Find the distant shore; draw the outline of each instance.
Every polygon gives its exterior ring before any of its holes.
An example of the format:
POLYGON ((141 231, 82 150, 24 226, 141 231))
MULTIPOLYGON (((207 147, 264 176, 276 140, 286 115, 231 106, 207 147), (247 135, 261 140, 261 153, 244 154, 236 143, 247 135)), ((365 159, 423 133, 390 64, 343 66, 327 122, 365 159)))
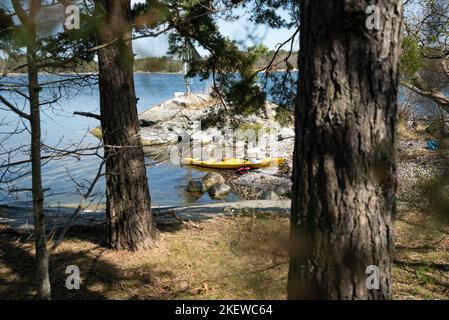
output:
MULTIPOLYGON (((38 74, 45 75, 98 75, 98 72, 81 72, 77 73, 73 72, 56 72, 52 73, 48 72, 41 72, 38 74)), ((182 74, 182 72, 161 72, 139 71, 135 71, 134 74, 182 74)), ((7 73, 9 74, 4 74, 3 77, 18 76, 25 76, 28 74, 26 73, 7 73)))
MULTIPOLYGON (((78 72, 80 73, 72 72, 56 72, 52 73, 48 72, 39 72, 40 75, 82 75, 80 76, 87 75, 98 75, 98 72, 78 72)), ((182 71, 178 72, 169 72, 159 71, 155 72, 147 71, 134 71, 134 74, 153 74, 174 75, 182 75, 183 73, 182 71)), ((0 78, 12 77, 17 76, 25 76, 28 74, 26 73, 20 73, 14 72, 16 73, 11 73, 3 74, 0 78)), ((285 70, 276 70, 272 72, 284 73, 288 71, 285 70)), ((298 72, 298 69, 294 69, 290 72, 298 72)), ((266 73, 265 71, 261 71, 260 73, 266 73)))

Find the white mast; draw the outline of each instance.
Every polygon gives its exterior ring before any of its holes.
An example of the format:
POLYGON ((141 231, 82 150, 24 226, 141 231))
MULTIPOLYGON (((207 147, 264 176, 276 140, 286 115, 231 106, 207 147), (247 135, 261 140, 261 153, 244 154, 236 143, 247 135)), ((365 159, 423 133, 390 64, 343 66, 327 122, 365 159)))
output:
POLYGON ((184 63, 183 69, 185 86, 186 88, 186 93, 191 93, 191 89, 193 84, 193 79, 189 77, 187 77, 187 75, 190 69, 190 63, 191 63, 196 60, 200 60, 202 58, 201 56, 193 45, 188 39, 189 38, 185 38, 185 42, 184 47, 180 54, 182 59, 184 63))

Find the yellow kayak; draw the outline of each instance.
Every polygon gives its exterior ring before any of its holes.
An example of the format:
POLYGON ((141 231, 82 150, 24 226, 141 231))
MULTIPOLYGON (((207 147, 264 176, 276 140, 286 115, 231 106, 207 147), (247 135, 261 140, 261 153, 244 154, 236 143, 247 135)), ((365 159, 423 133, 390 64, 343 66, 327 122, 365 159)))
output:
POLYGON ((191 158, 183 158, 183 164, 196 166, 213 169, 236 170, 244 167, 248 167, 253 169, 257 169, 264 168, 272 166, 282 166, 285 162, 285 158, 266 158, 261 160, 253 161, 249 161, 241 159, 225 159, 222 161, 213 160, 209 160, 203 161, 191 158))

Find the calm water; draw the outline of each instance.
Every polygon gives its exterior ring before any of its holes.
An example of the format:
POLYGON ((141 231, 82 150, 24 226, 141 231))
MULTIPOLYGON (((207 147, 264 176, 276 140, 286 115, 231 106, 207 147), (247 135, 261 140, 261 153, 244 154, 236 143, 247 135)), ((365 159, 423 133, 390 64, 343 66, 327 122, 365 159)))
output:
MULTIPOLYGON (((64 97, 56 105, 44 108, 42 117, 43 139, 44 143, 48 145, 63 148, 82 140, 82 147, 97 146, 100 141, 86 132, 99 125, 97 120, 73 115, 73 111, 81 111, 99 113, 99 104, 98 89, 96 84, 84 88, 68 89, 62 93, 64 97)), ((68 158, 61 160, 54 160, 46 164, 43 168, 44 187, 49 189, 46 199, 46 206, 67 205, 77 204, 80 198, 72 178, 78 182, 91 181, 96 175, 100 161, 96 156, 85 156, 80 159, 68 158)), ((214 201, 205 193, 200 199, 192 199, 185 190, 189 180, 202 177, 205 173, 192 168, 176 166, 167 161, 156 166, 147 167, 147 174, 149 181, 152 200, 154 205, 179 205, 195 203, 209 203, 214 201)), ((138 111, 141 112, 173 97, 175 92, 184 91, 183 76, 178 74, 136 74, 135 79, 138 102, 138 111)), ((0 131, 1 150, 0 154, 10 147, 29 143, 30 136, 27 132, 17 135, 6 141, 2 141, 6 133, 14 129, 17 124, 17 117, 10 112, 0 110, 0 119, 4 119, 9 125, 2 124, 0 131)), ((21 203, 30 201, 30 194, 22 193, 12 196, 0 195, 0 203, 21 203)), ((14 183, 16 189, 30 188, 31 178, 27 177, 14 183)), ((194 91, 204 91, 207 87, 206 83, 196 80, 193 87, 194 91)), ((26 77, 16 76, 3 81, 10 83, 16 83, 26 81, 26 77)), ((16 96, 2 94, 10 99, 15 99, 16 104, 21 107, 26 106, 25 102, 16 96)), ((50 100, 56 92, 47 88, 42 94, 43 98, 50 100)), ((104 201, 102 194, 104 190, 104 180, 99 184, 97 200, 104 201)), ((227 200, 236 200, 236 195, 231 195, 227 200)), ((21 168, 21 173, 25 173, 30 167, 21 168)), ((16 160, 25 157, 22 155, 16 155, 16 160)), ((42 75, 41 81, 49 81, 42 75)))
MULTIPOLYGON (((79 111, 99 113, 99 105, 98 88, 95 83, 85 86, 80 85, 70 86, 60 92, 51 88, 44 89, 41 95, 43 100, 52 100, 56 96, 62 97, 57 104, 44 107, 42 117, 43 142, 50 146, 57 146, 62 149, 74 143, 78 143, 82 140, 81 147, 97 146, 99 141, 87 132, 100 124, 97 120, 73 115, 73 111, 79 111)), ((49 190, 46 196, 46 206, 78 204, 80 197, 71 178, 79 182, 91 181, 97 172, 100 161, 97 157, 87 156, 80 159, 70 158, 50 161, 43 166, 44 187, 49 190)), ((204 173, 193 168, 176 166, 167 161, 157 166, 149 166, 147 171, 152 199, 154 205, 182 205, 194 203, 209 203, 214 201, 206 194, 199 199, 192 199, 185 191, 187 184, 190 179, 200 178, 204 173)), ((138 102, 138 111, 141 112, 173 97, 175 92, 184 91, 183 75, 178 74, 136 74, 135 79, 138 102)), ((0 165, 5 156, 4 152, 10 148, 23 144, 29 144, 30 137, 28 132, 16 135, 5 141, 6 133, 18 128, 23 128, 23 124, 19 122, 14 114, 6 111, 0 107, 0 165)), ((30 201, 30 193, 24 193, 6 196, 3 192, 0 196, 0 203, 21 203, 30 201)), ((17 106, 27 111, 27 104, 17 94, 12 96, 2 91, 2 95, 15 102, 17 106)), ((428 100, 415 98, 411 103, 418 112, 426 106, 432 105, 428 100)), ((18 189, 30 188, 31 180, 29 176, 15 182, 13 186, 18 189)), ((0 80, 11 84, 18 83, 25 83, 27 77, 19 76, 0 80)), ((193 88, 197 93, 206 90, 208 84, 195 79, 193 88)), ((104 201, 104 180, 98 186, 98 196, 95 201, 104 201)), ((14 160, 29 158, 27 154, 16 154, 14 160)), ((41 76, 41 82, 55 80, 55 77, 41 76)), ((402 88, 400 102, 404 103, 406 99, 406 93, 402 88)), ((25 173, 31 168, 23 166, 17 174, 25 173)), ((236 200, 235 196, 231 195, 228 200, 236 200)))

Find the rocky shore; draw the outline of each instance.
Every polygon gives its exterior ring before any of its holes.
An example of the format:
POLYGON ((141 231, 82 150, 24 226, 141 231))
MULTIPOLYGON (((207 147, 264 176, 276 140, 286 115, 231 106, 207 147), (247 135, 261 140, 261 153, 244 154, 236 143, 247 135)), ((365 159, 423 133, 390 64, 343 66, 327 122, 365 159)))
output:
MULTIPOLYGON (((196 145, 201 149, 195 156, 214 158, 214 154, 221 148, 230 147, 235 151, 243 141, 244 158, 282 157, 287 161, 283 167, 252 170, 244 174, 239 174, 231 170, 214 170, 220 176, 219 183, 205 187, 203 181, 212 175, 206 169, 202 181, 190 181, 187 190, 199 194, 206 192, 213 198, 219 199, 229 193, 233 193, 243 200, 275 200, 290 199, 292 163, 294 144, 294 131, 292 127, 282 127, 276 120, 276 105, 267 102, 266 107, 257 114, 245 117, 236 117, 241 126, 236 130, 223 119, 218 126, 204 126, 208 116, 223 107, 220 101, 208 95, 194 94, 181 94, 140 114, 142 138, 147 152, 171 154, 168 150, 174 146, 184 146, 176 152, 182 157, 192 157, 192 150, 196 145), (256 141, 250 141, 251 135, 245 131, 255 131, 256 141)), ((438 151, 431 151, 426 148, 426 141, 432 137, 416 127, 404 129, 399 133, 398 146, 398 195, 399 201, 410 198, 419 183, 431 179, 447 167, 447 155, 438 151)), ((168 161, 180 161, 179 157, 168 161)))
POLYGON ((293 127, 282 127, 276 119, 276 105, 268 102, 258 114, 247 116, 235 116, 233 125, 223 117, 216 125, 208 126, 208 116, 222 112, 224 107, 219 99, 214 98, 210 95, 196 94, 178 94, 172 99, 146 110, 139 115, 142 139, 146 152, 153 154, 165 154, 165 160, 178 164, 183 157, 200 158, 204 160, 210 159, 231 158, 260 159, 267 157, 286 159, 285 165, 281 168, 270 168, 254 170, 242 175, 236 173, 232 170, 218 170, 215 175, 206 171, 202 180, 190 181, 187 190, 193 194, 200 194, 206 192, 214 199, 220 199, 231 192, 244 200, 269 200, 288 199, 290 195, 291 183, 291 172, 294 141, 294 132, 293 127), (207 186, 209 179, 216 179, 216 183, 207 186), (227 155, 228 150, 232 150, 232 156, 227 155), (235 122, 240 123, 236 128, 235 122))

